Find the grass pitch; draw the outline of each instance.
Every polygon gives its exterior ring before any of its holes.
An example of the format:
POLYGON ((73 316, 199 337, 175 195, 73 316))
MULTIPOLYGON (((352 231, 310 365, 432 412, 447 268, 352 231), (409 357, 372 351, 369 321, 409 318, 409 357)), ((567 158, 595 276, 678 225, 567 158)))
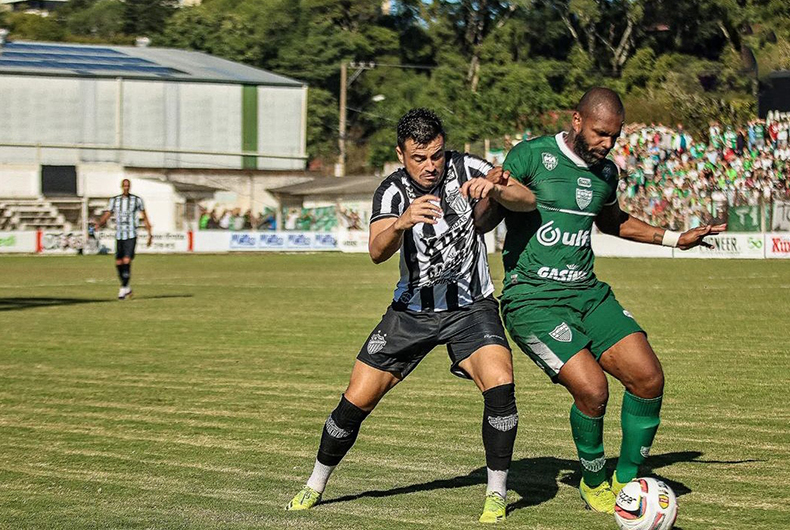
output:
MULTIPOLYGON (((140 256, 133 265, 134 301, 116 302, 117 285, 111 257, 0 257, 0 529, 151 528, 303 528, 307 529, 476 528, 486 483, 480 431, 482 400, 473 384, 450 376, 445 352, 437 348, 406 381, 390 393, 364 424, 359 440, 330 481, 323 505, 304 513, 285 513, 282 508, 310 474, 323 422, 344 389, 356 352, 387 306, 398 273, 396 260, 374 267, 365 255, 318 254, 302 255, 265 254, 224 256, 140 256)), ((680 497, 679 529, 787 529, 790 513, 790 261, 599 260, 596 270, 644 327, 664 366, 667 379, 662 425, 644 472, 666 480, 680 497)), ((576 488, 579 476, 567 420, 570 397, 516 349, 514 353, 520 422, 510 482, 508 527, 538 529, 613 529, 613 518, 584 511, 576 488)), ((612 380, 605 441, 611 465, 619 449, 620 386, 612 380)), ((498 257, 491 258, 497 285, 501 285, 502 267, 498 257)))

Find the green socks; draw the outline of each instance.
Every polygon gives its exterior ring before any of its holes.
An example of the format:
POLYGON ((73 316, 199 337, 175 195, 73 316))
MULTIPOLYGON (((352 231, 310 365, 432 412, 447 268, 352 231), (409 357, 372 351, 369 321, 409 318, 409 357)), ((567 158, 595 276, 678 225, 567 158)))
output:
POLYGON ((663 396, 647 399, 637 397, 626 391, 623 399, 621 415, 622 439, 620 454, 616 469, 617 480, 623 484, 637 477, 639 466, 647 458, 660 422, 660 412, 663 396))
POLYGON ((603 416, 595 418, 583 414, 574 404, 571 408, 570 416, 571 430, 582 468, 582 477, 586 485, 591 488, 595 488, 606 480, 605 460, 603 442, 603 416))

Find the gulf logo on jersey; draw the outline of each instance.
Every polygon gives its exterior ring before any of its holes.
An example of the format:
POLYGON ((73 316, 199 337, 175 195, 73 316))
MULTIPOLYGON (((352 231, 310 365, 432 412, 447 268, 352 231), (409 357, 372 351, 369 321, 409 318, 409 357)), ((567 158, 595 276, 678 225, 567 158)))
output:
POLYGON ((563 232, 558 228, 553 226, 555 222, 552 220, 540 227, 536 234, 537 239, 540 244, 544 246, 550 247, 555 245, 561 241, 564 246, 571 246, 580 247, 589 246, 590 242, 590 236, 591 232, 588 230, 581 230, 571 233, 563 232))

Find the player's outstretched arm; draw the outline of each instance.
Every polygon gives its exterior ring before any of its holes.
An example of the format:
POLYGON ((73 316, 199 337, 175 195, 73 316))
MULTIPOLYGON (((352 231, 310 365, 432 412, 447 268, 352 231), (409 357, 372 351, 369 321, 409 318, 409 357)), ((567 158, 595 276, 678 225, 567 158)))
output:
MULTIPOLYGON (((505 213, 501 205, 490 198, 485 198, 478 201, 474 207, 473 214, 474 222, 476 231, 480 233, 486 233, 494 229, 504 218, 505 213)), ((496 166, 489 171, 485 178, 493 183, 498 184, 505 185, 509 179, 509 172, 505 172, 501 166, 496 166)))
POLYGON ((662 228, 656 227, 635 218, 621 210, 618 204, 614 204, 604 208, 596 219, 596 224, 603 233, 617 236, 621 238, 638 242, 675 247, 685 250, 699 246, 713 248, 710 244, 704 241, 704 237, 718 234, 726 230, 726 224, 702 226, 682 233, 669 231, 662 228))
POLYGON ((404 233, 419 223, 436 224, 442 215, 439 196, 425 195, 415 200, 399 218, 386 218, 375 221, 370 225, 369 244, 369 254, 373 262, 377 264, 386 261, 400 248, 404 233))
POLYGON ((537 206, 537 201, 534 193, 525 186, 514 180, 507 178, 506 184, 502 184, 494 183, 487 179, 479 178, 474 178, 464 183, 461 188, 461 192, 463 196, 475 199, 484 199, 488 198, 492 199, 506 208, 512 211, 521 212, 527 212, 535 210, 537 206))

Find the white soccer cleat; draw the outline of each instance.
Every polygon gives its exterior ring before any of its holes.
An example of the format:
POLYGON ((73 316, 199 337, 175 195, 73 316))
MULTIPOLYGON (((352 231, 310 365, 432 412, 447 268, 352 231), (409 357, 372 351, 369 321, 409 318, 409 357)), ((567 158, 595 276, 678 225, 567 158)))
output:
POLYGON ((120 300, 124 300, 127 294, 126 288, 125 287, 121 287, 119 290, 118 295, 118 299, 120 300))

